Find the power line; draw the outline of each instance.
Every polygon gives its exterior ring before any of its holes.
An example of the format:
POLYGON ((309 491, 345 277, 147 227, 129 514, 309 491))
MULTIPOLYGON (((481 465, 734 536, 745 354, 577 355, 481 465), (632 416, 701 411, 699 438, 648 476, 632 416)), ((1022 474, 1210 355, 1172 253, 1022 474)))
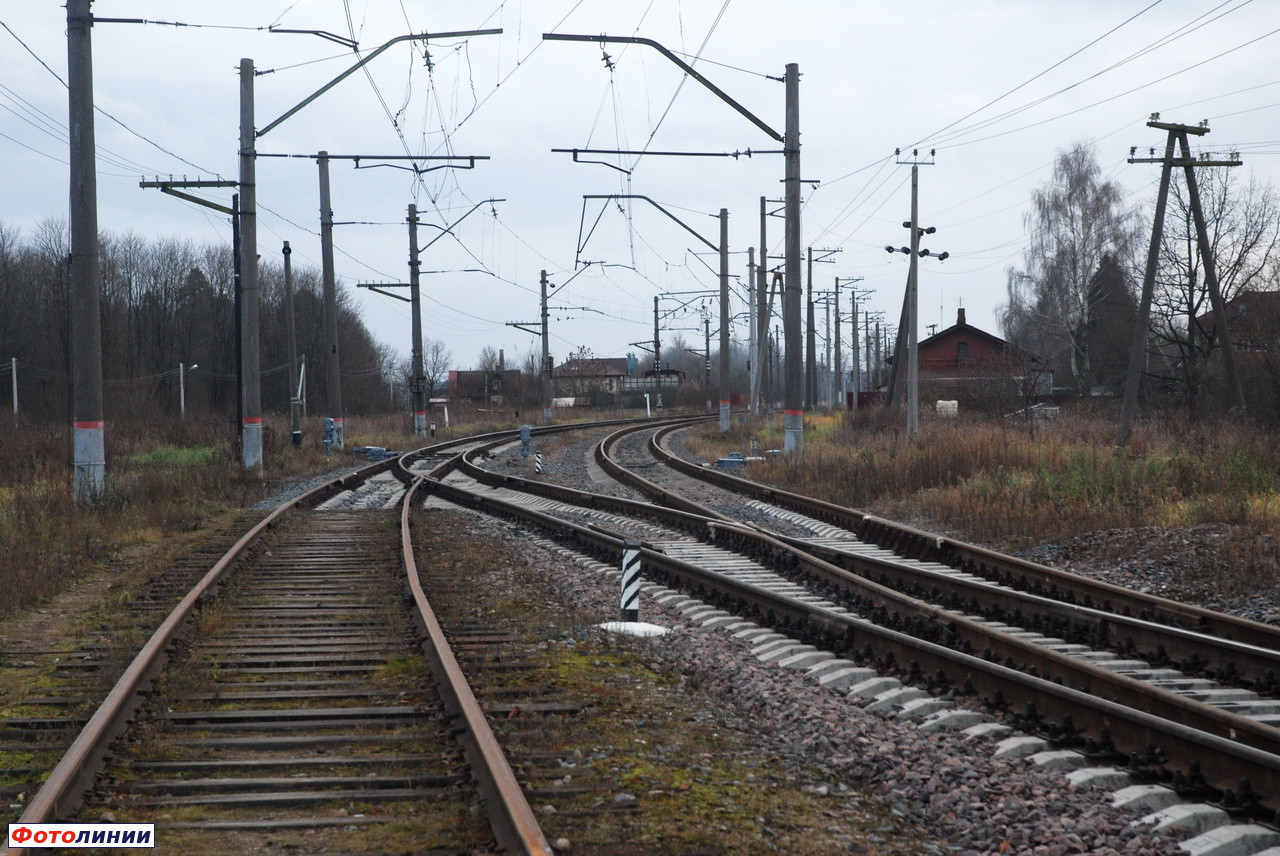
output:
POLYGON ((1202 20, 1228 4, 1229 0, 1178 28, 1132 53, 1126 57, 1069 85, 1006 112, 958 130, 944 137, 935 134, 929 138, 935 146, 945 145, 965 134, 977 132, 994 124, 1017 115, 1106 74, 1192 33, 1208 24, 1236 11, 1253 0, 1246 0, 1236 7, 1208 21, 1202 20))
POLYGON ((992 106, 1047 74, 1119 30, 1164 1, 1156 0, 1154 2, 1098 37, 1042 71, 965 115, 957 119, 935 132, 912 144, 911 147, 923 146, 955 126, 992 106))
MULTIPOLYGON (((1150 46, 1111 66, 1059 90, 1020 107, 955 133, 938 141, 939 146, 944 145, 951 148, 982 142, 1035 127, 1088 110, 1140 91, 1222 58, 1280 32, 1277 28, 1215 55, 1132 88, 1072 110, 1026 125, 980 138, 956 142, 961 135, 979 131, 997 122, 1014 116, 1113 70, 1155 48, 1150 46)), ((1224 15, 1238 10, 1239 6, 1224 15)))
MULTIPOLYGON (((215 171, 200 166, 191 162, 171 151, 137 131, 110 113, 95 104, 95 112, 99 113, 113 122, 129 133, 152 146, 167 155, 199 171, 207 173, 215 173, 215 171)), ((69 88, 67 82, 56 72, 37 54, 4 22, 0 20, 0 25, 43 67, 65 88, 69 88)), ((160 171, 143 167, 140 171, 146 173, 155 173, 160 171)))

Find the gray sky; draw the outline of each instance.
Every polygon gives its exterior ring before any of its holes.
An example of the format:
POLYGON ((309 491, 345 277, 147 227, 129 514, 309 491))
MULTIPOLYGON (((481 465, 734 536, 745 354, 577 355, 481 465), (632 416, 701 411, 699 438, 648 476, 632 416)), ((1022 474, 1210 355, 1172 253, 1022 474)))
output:
MULTIPOLYGON (((920 167, 920 223, 939 229, 922 244, 951 258, 921 261, 921 336, 930 324, 950 325, 963 305, 969 321, 995 333, 1009 265, 1021 265, 1030 192, 1049 180, 1056 152, 1077 142, 1093 143, 1105 177, 1121 182, 1133 204, 1149 205, 1159 167, 1126 164, 1130 146, 1161 146, 1165 135, 1144 125, 1154 111, 1165 121, 1212 124, 1202 146, 1216 152, 1240 151, 1247 170, 1274 182, 1280 163, 1279 2, 1189 0, 870 3, 857 0, 532 0, 432 3, 415 0, 224 0, 218 3, 94 0, 95 16, 198 24, 202 27, 100 23, 93 29, 97 127, 101 229, 113 232, 229 243, 224 217, 138 186, 141 176, 236 177, 239 59, 255 60, 257 125, 260 129, 355 63, 351 48, 316 36, 268 32, 269 25, 353 37, 366 52, 407 33, 503 29, 502 34, 398 44, 259 140, 259 153, 488 156, 471 170, 440 169, 416 179, 406 170, 331 164, 332 198, 336 227, 337 273, 345 283, 407 280, 407 204, 422 211, 421 245, 490 197, 423 256, 424 282, 426 336, 445 341, 459 367, 470 367, 486 345, 518 358, 537 343, 505 322, 537 320, 539 270, 566 284, 580 259, 598 262, 553 294, 552 351, 559 361, 581 345, 601 356, 621 356, 652 337, 653 295, 716 289, 717 262, 695 238, 645 202, 625 209, 582 201, 583 194, 642 193, 715 242, 719 208, 730 210, 731 270, 742 278, 732 311, 745 312, 746 247, 759 245, 759 197, 782 198, 783 158, 601 157, 618 167, 577 163, 554 147, 721 153, 782 147, 648 46, 542 41, 543 32, 649 37, 675 52, 768 125, 783 130, 783 67, 800 64, 804 245, 842 251, 814 267, 815 288, 830 289, 836 277, 863 277, 869 307, 897 323, 908 260, 883 248, 907 243, 911 168, 895 163, 894 149, 937 149, 935 165, 920 167)), ((7 167, 0 222, 28 233, 43 217, 65 218, 67 205, 66 88, 65 7, 53 0, 8 0, 1 7, 0 155, 7 167)), ((274 260, 287 239, 295 262, 319 266, 317 169, 307 159, 261 159, 258 165, 260 254, 274 260)), ((356 297, 376 338, 408 353, 408 305, 361 290, 356 297)), ((702 336, 695 302, 662 323, 697 344, 702 336)), ((769 219, 769 255, 781 254, 783 222, 769 219)), ((664 313, 689 297, 661 299, 664 313)), ((744 315, 733 336, 747 336, 744 315)))

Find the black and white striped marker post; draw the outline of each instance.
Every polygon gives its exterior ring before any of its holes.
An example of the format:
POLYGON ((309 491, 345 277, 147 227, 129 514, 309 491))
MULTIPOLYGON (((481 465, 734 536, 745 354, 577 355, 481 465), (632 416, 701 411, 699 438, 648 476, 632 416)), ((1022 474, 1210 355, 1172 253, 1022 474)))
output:
POLYGON ((637 622, 639 615, 640 572, 641 568, 640 555, 641 542, 629 539, 624 541, 624 545, 621 569, 621 620, 625 622, 637 622))
POLYGON ((535 470, 536 474, 543 474, 543 467, 542 452, 535 452, 535 470))

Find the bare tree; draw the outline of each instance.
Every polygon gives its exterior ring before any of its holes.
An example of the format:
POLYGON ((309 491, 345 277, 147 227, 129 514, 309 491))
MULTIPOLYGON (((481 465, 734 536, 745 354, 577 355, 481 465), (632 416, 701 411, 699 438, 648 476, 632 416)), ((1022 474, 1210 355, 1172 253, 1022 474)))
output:
POLYGON ((446 386, 453 357, 443 341, 427 338, 424 340, 423 357, 423 373, 426 381, 428 397, 446 386))
POLYGON ((491 372, 499 370, 502 360, 500 351, 492 346, 485 346, 480 353, 476 365, 476 370, 491 372))
POLYGON ((1121 187, 1103 179, 1091 146, 1081 143, 1058 154, 1051 181, 1032 194, 1032 208, 1025 216, 1029 240, 1022 269, 1008 269, 1008 302, 1000 311, 1004 338, 1031 352, 1045 354, 1067 372, 1078 391, 1087 391, 1094 385, 1089 331, 1096 326, 1098 289, 1091 286, 1109 256, 1128 283, 1132 281, 1134 252, 1138 244, 1138 219, 1125 205, 1121 187))
MULTIPOLYGON (((1170 195, 1150 323, 1154 350, 1165 359, 1150 361, 1148 371, 1183 398, 1193 411, 1198 407, 1206 383, 1205 370, 1212 352, 1218 347, 1212 324, 1206 325, 1199 320, 1209 311, 1209 294, 1201 272, 1202 266, 1184 177, 1176 172, 1170 195)), ((1276 288, 1276 272, 1280 265, 1280 204, 1274 186, 1251 175, 1242 183, 1234 170, 1208 169, 1197 172, 1197 180, 1223 300, 1229 304, 1245 292, 1276 288)))

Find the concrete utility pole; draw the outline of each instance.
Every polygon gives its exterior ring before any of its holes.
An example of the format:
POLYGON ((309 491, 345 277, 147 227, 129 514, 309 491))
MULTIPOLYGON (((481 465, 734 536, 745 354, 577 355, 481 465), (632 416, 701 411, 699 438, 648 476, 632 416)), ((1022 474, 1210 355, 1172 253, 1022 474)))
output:
MULTIPOLYGON (((799 72, 797 64, 787 64, 786 69, 786 132, 782 136, 713 84, 697 71, 659 43, 646 38, 558 34, 544 33, 543 40, 591 42, 602 44, 608 42, 647 45, 655 49, 772 138, 783 142, 786 167, 787 266, 787 286, 799 288, 799 219, 800 215, 799 194, 800 170, 799 164, 798 91, 799 72)), ((789 422, 787 450, 792 452, 802 446, 803 415, 797 400, 788 417, 789 422)), ((796 340, 795 354, 788 353, 788 363, 799 359, 799 305, 797 296, 793 314, 796 340)), ((796 362, 797 377, 794 386, 798 395, 800 364, 796 362)), ((767 251, 762 240, 762 261, 767 251)))
POLYGON ((808 247, 807 252, 806 290, 807 294, 806 304, 807 308, 806 331, 805 408, 810 409, 816 406, 818 398, 818 386, 816 370, 816 333, 815 304, 813 288, 813 263, 818 262, 832 262, 829 256, 839 251, 838 249, 828 250, 817 250, 821 255, 814 257, 814 248, 808 247))
POLYGON ((240 334, 242 408, 241 417, 241 449, 243 469, 261 477, 263 462, 260 361, 258 260, 257 256, 255 124, 254 115, 254 64, 252 59, 242 58, 240 63, 240 131, 239 171, 240 201, 239 214, 241 283, 239 324, 240 334))
POLYGON ((918 167, 922 164, 933 164, 933 150, 929 153, 930 161, 920 161, 918 151, 913 150, 910 160, 899 160, 898 163, 910 163, 912 167, 911 220, 902 224, 911 231, 910 247, 895 248, 891 246, 885 247, 888 252, 902 252, 908 254, 910 260, 908 280, 898 338, 895 348, 895 358, 890 389, 890 406, 896 406, 902 359, 905 355, 906 366, 907 406, 906 435, 913 438, 918 432, 919 407, 918 394, 918 330, 919 320, 918 297, 918 260, 921 256, 934 255, 942 261, 950 255, 945 252, 937 254, 919 248, 921 234, 932 234, 937 230, 933 227, 919 227, 918 206, 918 167))
POLYGON ((284 260, 287 349, 289 364, 288 376, 289 380, 291 435, 292 445, 299 448, 302 444, 302 413, 301 394, 299 390, 299 373, 297 358, 296 323, 294 305, 294 295, 291 265, 291 248, 288 241, 284 241, 282 251, 284 260))
POLYGON ((548 424, 552 423, 552 379, 553 367, 549 350, 548 278, 546 270, 541 270, 540 275, 541 307, 541 364, 543 419, 544 423, 548 424))
POLYGON ((338 330, 336 288, 333 248, 333 216, 331 201, 328 151, 320 151, 317 156, 319 179, 320 224, 322 277, 325 328, 326 370, 326 411, 332 420, 333 428, 332 449, 344 448, 344 424, 341 391, 340 360, 338 346, 338 330))
POLYGON ((805 379, 804 410, 810 410, 815 406, 816 392, 815 373, 816 351, 815 328, 815 309, 813 295, 812 273, 813 269, 813 248, 809 246, 806 250, 806 285, 805 306, 806 310, 805 327, 805 379))
POLYGON ((757 317, 756 294, 756 273, 754 257, 754 248, 748 247, 748 323, 749 327, 748 356, 748 416, 755 417, 758 413, 758 406, 757 397, 759 365, 757 359, 757 340, 756 321, 757 317))
POLYGON ((413 423, 415 436, 422 437, 426 435, 427 392, 423 358, 423 338, 420 293, 420 265, 417 235, 418 218, 416 204, 409 204, 408 209, 410 286, 411 318, 411 373, 410 382, 413 400, 413 423))
POLYGON ((834 297, 834 313, 835 321, 834 336, 834 361, 832 365, 831 388, 831 397, 833 408, 837 409, 843 409, 844 405, 842 368, 841 361, 840 308, 839 301, 839 279, 838 276, 835 280, 834 297))
POLYGON ((1222 160, 1193 158, 1187 135, 1202 136, 1210 131, 1206 124, 1193 126, 1160 122, 1158 114, 1153 114, 1147 126, 1168 131, 1164 157, 1134 158, 1132 149, 1128 163, 1161 163, 1162 171, 1137 320, 1135 324, 1116 443, 1120 447, 1125 447, 1130 439, 1146 349, 1146 336, 1152 300, 1172 168, 1179 165, 1184 168, 1190 205, 1196 226, 1197 240, 1214 315, 1214 335, 1221 343, 1224 370, 1235 415, 1242 420, 1246 414, 1242 388, 1227 325, 1226 309, 1216 274, 1216 265, 1201 204, 1195 170, 1197 166, 1231 167, 1242 165, 1238 157, 1222 160), (1182 157, 1174 159, 1175 141, 1180 147, 1182 157))
POLYGON ((659 298, 656 294, 654 297, 654 335, 653 342, 655 382, 657 384, 659 379, 658 376, 661 369, 660 346, 659 313, 659 298))
POLYGON ((803 452, 803 434, 801 326, 800 306, 802 297, 801 272, 799 101, 799 64, 791 63, 786 65, 785 83, 786 111, 784 146, 785 169, 784 186, 785 231, 784 246, 785 285, 783 314, 786 355, 784 406, 784 452, 790 456, 803 452))
POLYGON ((89 0, 67 0, 69 158, 70 162, 70 259, 69 268, 70 290, 74 498, 78 505, 94 505, 105 487, 105 431, 101 347, 100 295, 101 277, 97 212, 96 153, 91 38, 92 19, 89 0))
MULTIPOLYGON (((256 129, 253 90, 254 65, 252 59, 244 58, 240 64, 240 170, 239 231, 242 299, 238 329, 241 338, 240 385, 242 393, 241 437, 243 468, 262 474, 262 429, 260 388, 259 293, 257 270, 256 191, 256 141, 394 45, 401 42, 495 34, 501 34, 501 29, 402 35, 394 38, 366 54, 352 66, 260 130, 256 129)), ((326 336, 329 353, 329 407, 334 413, 335 447, 343 445, 337 345, 336 296, 331 311, 328 298, 331 273, 326 275, 326 336)), ((323 238, 325 222, 332 228, 332 217, 327 197, 327 153, 321 152, 318 157, 321 162, 322 266, 332 272, 331 230, 327 241, 323 238)))
POLYGON ((703 311, 704 331, 704 351, 700 354, 704 359, 704 387, 706 398, 706 407, 709 412, 712 406, 710 384, 711 361, 710 354, 710 317, 704 307, 703 311))
POLYGON ((859 398, 861 382, 859 340, 858 325, 858 301, 856 291, 851 298, 851 343, 850 356, 852 369, 851 373, 852 385, 852 394, 851 409, 856 412, 859 406, 859 398))
MULTIPOLYGON (((752 360, 759 365, 751 392, 752 401, 758 405, 763 399, 763 393, 766 388, 765 379, 768 374, 768 342, 769 336, 768 297, 769 286, 767 277, 768 269, 768 255, 766 230, 767 216, 766 199, 763 195, 760 199, 760 256, 756 271, 756 345, 757 349, 752 355, 752 360)), ((772 408, 771 400, 766 407, 772 408)))
POLYGON ((875 323, 874 346, 874 363, 873 359, 873 340, 869 337, 867 341, 867 355, 868 372, 870 376, 874 367, 874 389, 878 391, 882 383, 881 325, 879 319, 875 323))
POLYGON ((720 390, 719 425, 721 433, 727 433, 730 429, 731 398, 730 393, 730 361, 729 354, 730 332, 729 292, 728 209, 722 208, 719 213, 720 227, 719 249, 720 259, 720 279, 719 310, 720 324, 719 341, 720 359, 719 380, 720 390))
POLYGON ((831 302, 825 302, 825 328, 826 332, 825 353, 824 357, 827 383, 827 409, 831 410, 834 400, 834 377, 832 364, 831 315, 831 302))
MULTIPOLYGON (((854 285, 864 279, 863 277, 838 277, 834 279, 836 298, 836 332, 835 347, 836 351, 835 364, 839 379, 837 386, 840 408, 846 408, 848 383, 848 373, 844 372, 841 354, 842 348, 840 328, 841 320, 839 309, 839 292, 842 285, 854 285)), ((859 391, 859 372, 858 305, 859 293, 855 288, 851 288, 850 300, 852 333, 850 356, 853 384, 853 396, 851 409, 857 410, 857 395, 859 391)))
POLYGON ((918 223, 918 164, 912 164, 911 224, 911 247, 908 289, 909 317, 906 342, 907 352, 907 412, 906 435, 913 438, 918 432, 918 328, 919 318, 918 295, 918 258, 920 233, 918 223))
MULTIPOLYGON (((730 401, 728 389, 729 385, 729 304, 728 229, 728 210, 722 208, 718 216, 720 227, 719 243, 713 243, 658 203, 646 196, 631 194, 606 195, 584 195, 584 199, 640 199, 649 203, 674 221, 708 247, 720 255, 719 290, 721 327, 720 336, 721 364, 720 376, 721 382, 721 411, 720 415, 721 431, 729 431, 729 419, 730 401)), ((655 372, 660 369, 659 307, 657 294, 654 299, 654 338, 655 372)), ((707 359, 711 359, 708 350, 707 359)))
POLYGON ((541 357, 539 367, 540 396, 544 423, 548 424, 552 423, 552 380, 553 366, 549 349, 549 317, 548 302, 549 284, 546 270, 540 272, 540 321, 535 329, 534 322, 508 322, 506 325, 540 336, 541 346, 541 357))

